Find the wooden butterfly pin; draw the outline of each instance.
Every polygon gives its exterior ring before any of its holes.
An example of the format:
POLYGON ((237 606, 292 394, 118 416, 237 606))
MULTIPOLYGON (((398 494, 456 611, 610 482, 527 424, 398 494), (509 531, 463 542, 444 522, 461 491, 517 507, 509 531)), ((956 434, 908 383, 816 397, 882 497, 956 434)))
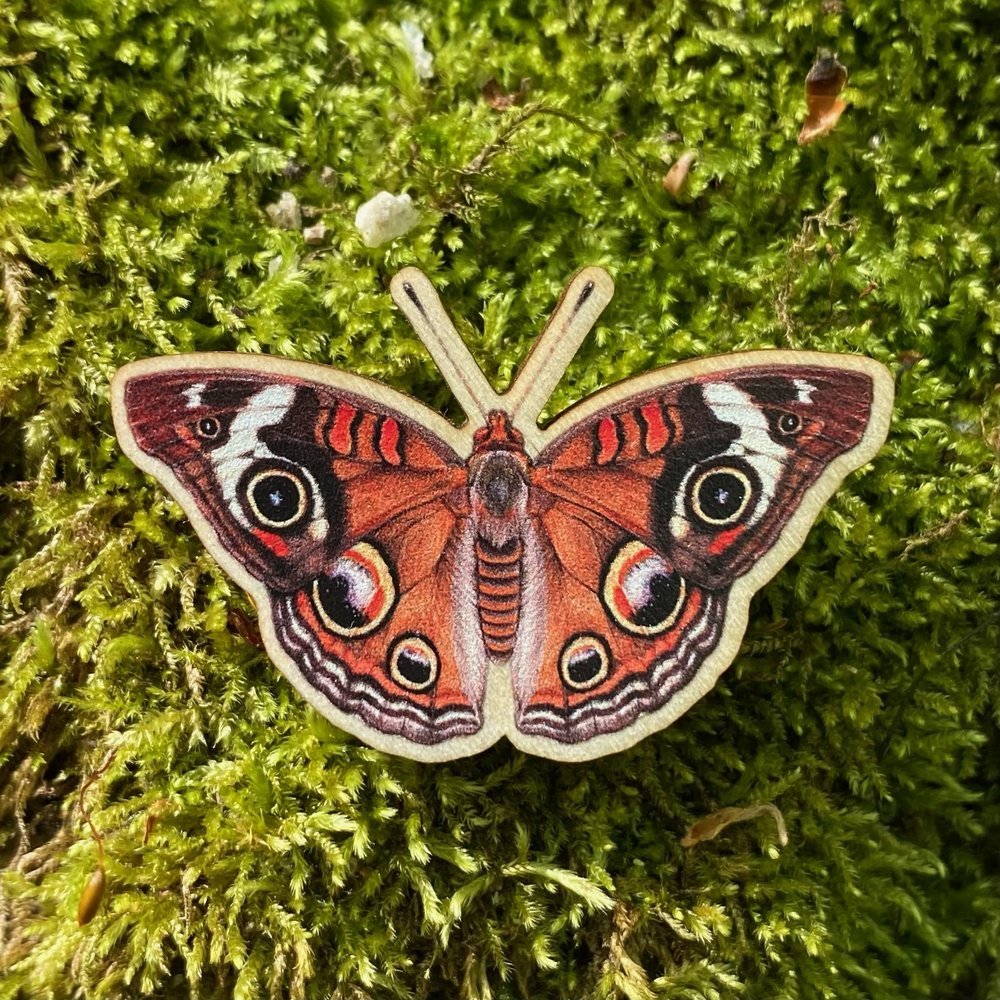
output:
POLYGON ((613 282, 600 267, 577 272, 510 389, 496 394, 461 341, 426 276, 411 267, 394 276, 391 294, 429 350, 469 421, 462 427, 385 385, 323 366, 231 353, 194 354, 137 361, 120 369, 113 382, 113 417, 123 450, 179 501, 211 554, 256 603, 264 645, 271 658, 307 700, 333 723, 386 751, 431 762, 474 754, 505 736, 525 751, 557 759, 584 760, 622 749, 672 722, 710 689, 737 653, 751 596, 798 550, 819 509, 846 475, 874 456, 886 437, 894 392, 886 368, 865 357, 771 350, 707 358, 643 374, 592 394, 541 429, 537 418, 587 332, 613 296, 613 282))

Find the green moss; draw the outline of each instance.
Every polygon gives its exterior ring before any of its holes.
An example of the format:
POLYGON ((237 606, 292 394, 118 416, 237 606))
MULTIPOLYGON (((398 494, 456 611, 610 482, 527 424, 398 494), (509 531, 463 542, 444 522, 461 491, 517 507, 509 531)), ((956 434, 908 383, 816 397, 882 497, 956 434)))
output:
POLYGON ((964 0, 661 4, 448 1, 424 9, 328 0, 9 2, 0 15, 0 249, 6 345, 0 364, 0 658, 0 998, 129 997, 631 997, 989 997, 1000 991, 1000 792, 998 369, 1000 62, 992 5, 964 0), (486 372, 502 384, 525 353, 571 271, 598 262, 615 273, 619 293, 552 401, 558 408, 599 386, 673 360, 767 345, 866 352, 898 372, 898 405, 888 446, 836 494, 796 559, 757 597, 742 654, 715 691, 669 729, 624 754, 583 766, 559 766, 499 746, 473 760, 427 767, 371 752, 318 718, 261 655, 225 630, 227 609, 246 604, 201 548, 177 506, 121 456, 112 435, 107 382, 122 362, 156 353, 224 348, 332 362, 452 408, 446 389, 386 293, 387 277, 408 262, 429 271, 486 372), (848 110, 830 136, 800 148, 804 77, 820 47, 835 50, 851 72, 848 110), (396 243, 368 251, 352 226, 355 207, 380 189, 411 192, 423 222, 396 243), (76 790, 114 747, 117 755, 88 795, 108 850, 109 889, 96 920, 78 930, 74 911, 97 854, 76 807, 76 790), (713 808, 774 800, 788 821, 792 844, 780 851, 769 821, 737 826, 689 852, 678 845, 687 824, 713 808), (321 248, 271 224, 264 209, 287 188, 330 230, 321 248), (418 80, 395 22, 409 16, 425 29, 437 76, 418 80), (659 187, 667 159, 692 149, 699 159, 678 200, 659 187), (529 77, 528 105, 498 113, 479 94, 491 76, 508 92, 529 77))

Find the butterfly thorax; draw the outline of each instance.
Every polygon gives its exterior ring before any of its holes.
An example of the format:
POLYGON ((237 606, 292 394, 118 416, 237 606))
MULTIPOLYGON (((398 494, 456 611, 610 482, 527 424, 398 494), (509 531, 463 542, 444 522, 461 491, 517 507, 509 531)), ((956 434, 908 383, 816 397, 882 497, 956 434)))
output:
POLYGON ((508 416, 500 411, 489 414, 488 426, 476 433, 474 452, 469 462, 470 504, 475 531, 476 585, 479 621, 487 651, 492 657, 505 658, 512 653, 520 612, 523 571, 523 534, 527 517, 528 487, 528 461, 521 435, 511 427, 508 416))

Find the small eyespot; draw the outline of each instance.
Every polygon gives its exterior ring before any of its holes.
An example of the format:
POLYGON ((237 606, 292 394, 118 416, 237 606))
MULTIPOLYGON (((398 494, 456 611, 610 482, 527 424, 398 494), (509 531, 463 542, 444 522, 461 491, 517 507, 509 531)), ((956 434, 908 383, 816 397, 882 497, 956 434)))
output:
POLYGON ((323 574, 314 581, 312 595, 314 606, 321 621, 334 634, 349 638, 366 635, 374 631, 386 621, 395 603, 397 591, 391 571, 382 554, 371 543, 359 542, 339 556, 328 573, 323 574))
POLYGON ((728 526, 736 523, 749 508, 754 492, 753 484, 745 472, 738 468, 723 465, 710 467, 693 478, 689 493, 690 504, 694 514, 703 523, 715 526, 728 526))
POLYGON ((411 634, 402 637, 395 642, 391 649, 388 659, 388 667, 390 676, 399 686, 416 693, 426 692, 433 687, 438 678, 440 663, 439 657, 433 645, 425 638, 417 634, 411 634))
POLYGON ((781 414, 778 418, 776 424, 778 432, 783 435, 793 435, 799 432, 802 427, 802 419, 796 414, 790 412, 781 414))
POLYGON ((600 636, 589 634, 581 634, 570 639, 565 646, 560 657, 559 670, 561 678, 566 687, 579 692, 590 690, 606 680, 610 672, 610 657, 606 643, 600 636))
POLYGON ((309 492, 305 482, 292 471, 280 467, 264 469, 253 475, 246 487, 246 499, 253 517, 263 526, 274 529, 286 529, 294 526, 303 519, 309 508, 309 492))
POLYGON ((657 552, 638 540, 632 540, 620 546, 605 575, 601 593, 604 606, 617 625, 634 634, 647 636, 662 633, 675 623, 684 604, 686 593, 686 582, 657 552))
POLYGON ((221 425, 218 419, 210 415, 199 420, 196 426, 196 432, 199 437, 209 440, 216 438, 221 432, 221 425))

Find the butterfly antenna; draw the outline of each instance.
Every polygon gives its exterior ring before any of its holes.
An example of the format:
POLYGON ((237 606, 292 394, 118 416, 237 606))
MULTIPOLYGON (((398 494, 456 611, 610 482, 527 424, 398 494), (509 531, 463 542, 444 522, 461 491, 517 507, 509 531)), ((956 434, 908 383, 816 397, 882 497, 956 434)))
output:
POLYGON ((503 407, 522 430, 535 430, 541 412, 582 342, 614 295, 614 281, 602 267, 590 266, 580 270, 571 278, 545 327, 524 362, 514 381, 503 397, 503 407))
POLYGON ((463 411, 471 421, 485 424, 488 413, 503 406, 498 395, 490 384, 465 345, 441 303, 439 296, 428 278, 417 268, 407 267, 397 273, 390 282, 390 290, 392 297, 428 350, 463 411))

